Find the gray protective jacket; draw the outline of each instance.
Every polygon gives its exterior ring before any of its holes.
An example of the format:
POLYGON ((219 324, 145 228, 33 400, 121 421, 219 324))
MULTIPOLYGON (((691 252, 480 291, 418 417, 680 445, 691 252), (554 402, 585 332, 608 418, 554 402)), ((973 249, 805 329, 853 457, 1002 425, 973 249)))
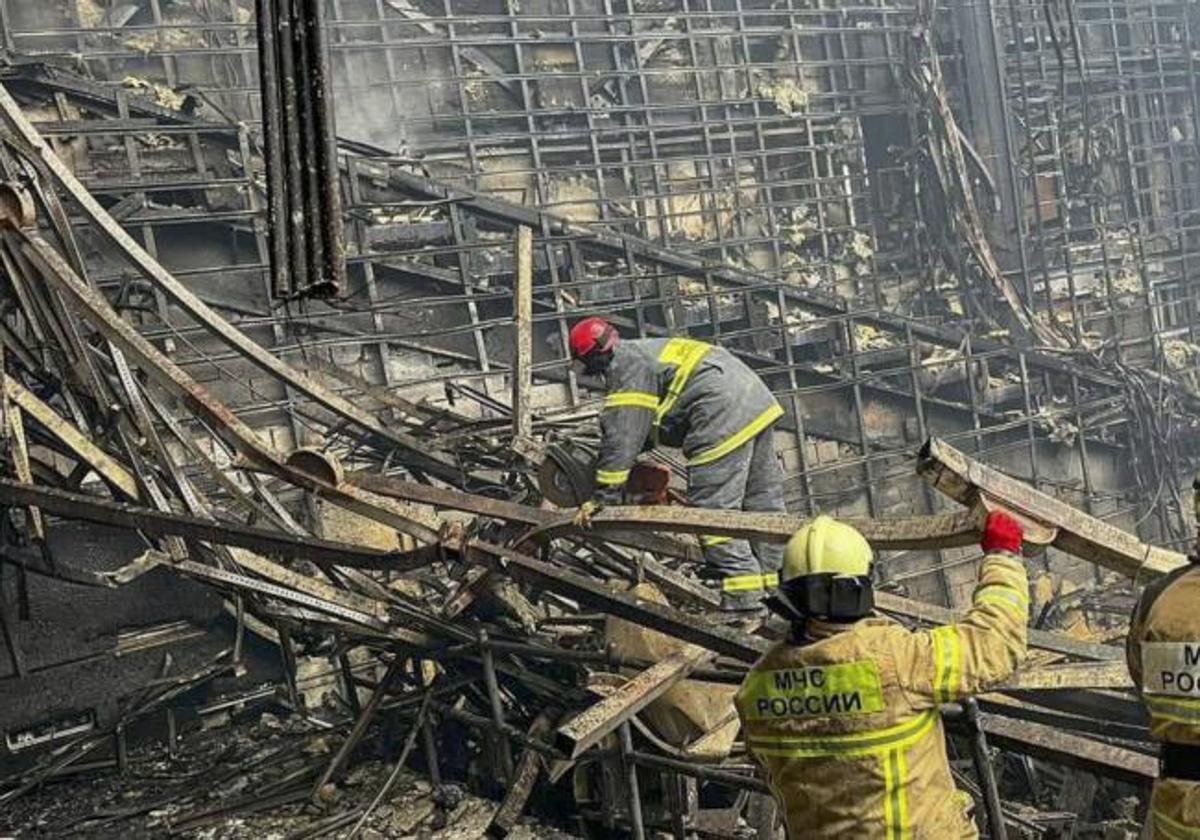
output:
POLYGON ((601 417, 601 441, 596 473, 597 497, 612 502, 625 482, 636 457, 650 442, 682 447, 690 467, 711 463, 738 449, 776 421, 784 413, 765 384, 751 369, 725 349, 688 338, 622 340, 616 345, 607 375, 607 393, 601 417))

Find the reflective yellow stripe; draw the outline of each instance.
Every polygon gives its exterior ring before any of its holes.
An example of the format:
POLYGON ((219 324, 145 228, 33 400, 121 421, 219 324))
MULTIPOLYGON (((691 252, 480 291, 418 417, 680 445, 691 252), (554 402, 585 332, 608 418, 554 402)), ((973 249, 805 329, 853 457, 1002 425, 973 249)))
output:
POLYGON ((700 538, 700 542, 703 547, 713 547, 731 542, 733 538, 728 536, 702 535, 700 538))
POLYGON ((935 700, 939 702, 949 702, 956 696, 959 684, 960 666, 960 646, 957 628, 951 625, 934 628, 931 632, 934 647, 935 673, 933 684, 935 700))
POLYGON ((1152 808, 1151 814, 1156 830, 1171 840, 1200 840, 1200 827, 1187 826, 1152 808))
POLYGON ((722 580, 722 590, 726 592, 738 592, 762 590, 763 586, 762 574, 749 574, 726 577, 722 580))
POLYGON ((889 749, 881 757, 884 772, 885 788, 885 835, 888 840, 908 840, 911 836, 908 817, 907 796, 907 763, 903 749, 889 749))
POLYGON ((694 369, 712 348, 709 344, 691 339, 681 338, 672 338, 666 343, 658 358, 661 364, 677 366, 666 395, 657 408, 656 423, 660 423, 675 405, 682 393, 694 369))
POLYGON ((777 588, 779 585, 779 574, 776 572, 771 572, 763 574, 763 582, 764 588, 777 588))
POLYGON ((719 459, 736 450, 756 436, 783 415, 784 411, 776 402, 744 427, 720 443, 697 454, 688 461, 688 466, 695 466, 705 464, 719 459))
POLYGON ((635 391, 617 391, 607 395, 604 402, 604 408, 636 407, 652 410, 658 410, 658 395, 647 392, 635 391))
POLYGON ((619 485, 625 483, 630 473, 629 469, 624 470, 597 470, 595 478, 597 483, 603 485, 619 485))
POLYGON ((989 584, 978 589, 973 598, 973 603, 977 605, 984 603, 996 603, 1014 612, 1022 618, 1028 615, 1028 597, 1013 588, 1003 584, 989 584))
POLYGON ((1028 616, 1027 608, 1000 594, 984 594, 975 596, 974 604, 978 605, 986 603, 993 603, 999 605, 1012 612, 1018 618, 1023 619, 1028 616))
POLYGON ((1185 724, 1200 724, 1200 700, 1174 697, 1169 698, 1164 696, 1143 693, 1142 697, 1145 704, 1153 717, 1170 722, 1185 724))
POLYGON ((1028 594, 1009 584, 1003 583, 989 583, 981 586, 976 590, 976 597, 985 592, 996 590, 1004 592, 1011 602, 1027 605, 1029 602, 1028 594))
POLYGON ((853 757, 877 753, 886 750, 903 750, 915 743, 931 731, 938 719, 938 712, 932 709, 886 729, 841 735, 831 735, 816 737, 786 737, 749 734, 747 745, 753 752, 768 756, 799 758, 837 757, 853 757))

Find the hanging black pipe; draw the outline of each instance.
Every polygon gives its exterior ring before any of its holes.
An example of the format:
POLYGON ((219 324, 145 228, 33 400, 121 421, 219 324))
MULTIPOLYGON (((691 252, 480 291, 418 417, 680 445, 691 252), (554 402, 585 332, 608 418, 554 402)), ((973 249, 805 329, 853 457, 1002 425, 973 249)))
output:
POLYGON ((325 253, 324 244, 328 224, 321 211, 322 184, 318 164, 316 119, 314 100, 318 95, 313 76, 313 57, 310 42, 310 31, 313 27, 309 14, 311 10, 306 0, 284 0, 291 4, 293 17, 293 35, 296 66, 297 110, 300 120, 300 138, 302 153, 302 167, 303 202, 307 224, 304 245, 308 269, 308 292, 319 294, 327 292, 325 285, 325 253))
POLYGON ((302 0, 309 5, 311 24, 309 28, 313 74, 311 93, 315 116, 318 147, 316 151, 319 177, 323 188, 320 195, 323 226, 326 232, 325 253, 325 278, 333 284, 335 293, 345 287, 345 235, 342 211, 341 178, 338 163, 338 150, 335 115, 332 97, 333 78, 330 67, 330 53, 324 0, 302 0))
POLYGON ((284 182, 285 164, 276 39, 276 18, 272 0, 260 0, 256 3, 263 145, 267 191, 267 226, 273 296, 286 299, 292 292, 288 259, 287 209, 284 182))
POLYGON ((345 285, 345 243, 340 176, 331 89, 330 57, 323 0, 258 0, 259 49, 264 141, 267 173, 273 296, 282 299, 339 293, 345 285))
POLYGON ((284 132, 286 200, 287 206, 288 258, 292 273, 292 294, 300 294, 310 283, 305 242, 308 225, 303 197, 303 174, 304 170, 301 119, 298 107, 299 89, 297 83, 293 20, 293 4, 291 0, 274 0, 277 24, 277 43, 284 132))

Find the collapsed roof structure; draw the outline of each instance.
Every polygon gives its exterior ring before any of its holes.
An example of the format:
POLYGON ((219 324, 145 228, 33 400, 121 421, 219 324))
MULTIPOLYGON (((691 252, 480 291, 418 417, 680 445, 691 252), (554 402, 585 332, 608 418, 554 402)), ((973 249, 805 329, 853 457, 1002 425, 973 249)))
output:
MULTIPOLYGON (((593 437, 597 401, 565 366, 565 330, 579 312, 603 312, 631 335, 688 334, 725 344, 758 370, 788 410, 777 437, 794 517, 721 522, 780 539, 818 510, 858 519, 878 546, 887 608, 911 621, 940 620, 967 600, 975 575, 971 506, 989 497, 1028 515, 1050 548, 1035 563, 1040 656, 1011 689, 963 717, 996 746, 1125 784, 1144 785, 1155 769, 1116 646, 1132 586, 1179 563, 1195 529, 1180 494, 1193 465, 1199 343, 1194 333, 1198 135, 1194 4, 1154 2, 928 4, 567 0, 427 3, 333 0, 325 12, 337 124, 346 275, 336 297, 271 278, 254 11, 246 1, 44 5, 1 1, 4 264, 4 595, 6 803, 118 742, 140 721, 200 717, 253 697, 305 713, 303 674, 342 687, 342 748, 272 791, 272 805, 300 802, 338 778, 381 709, 403 717, 436 774, 448 721, 467 728, 518 815, 545 756, 547 777, 596 764, 606 782, 578 799, 591 820, 629 830, 734 831, 688 797, 698 784, 762 792, 743 762, 703 763, 705 738, 729 729, 720 714, 673 746, 643 712, 685 678, 733 683, 766 641, 706 622, 711 596, 688 575, 696 548, 680 535, 714 530, 702 511, 609 510, 583 535, 542 504, 540 473, 559 449, 593 437), (605 651, 633 625, 694 646, 660 647, 605 651), (632 808, 649 779, 662 786, 661 809, 632 808), (613 578, 657 590, 614 591, 613 578)), ((1070 798, 1074 778, 1018 758, 1023 779, 1001 779, 1011 829, 1043 836, 1104 806, 1070 798)), ((181 792, 169 821, 178 830, 263 804, 251 796, 210 810, 181 792)))

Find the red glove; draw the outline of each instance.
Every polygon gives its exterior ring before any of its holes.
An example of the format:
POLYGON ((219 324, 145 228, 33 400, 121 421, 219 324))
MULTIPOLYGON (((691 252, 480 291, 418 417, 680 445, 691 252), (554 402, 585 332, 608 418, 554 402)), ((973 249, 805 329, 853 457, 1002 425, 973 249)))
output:
POLYGON ((1019 555, 1022 546, 1023 530, 1019 522, 1007 513, 1000 511, 991 511, 986 518, 980 544, 985 553, 1004 551, 1019 555))

